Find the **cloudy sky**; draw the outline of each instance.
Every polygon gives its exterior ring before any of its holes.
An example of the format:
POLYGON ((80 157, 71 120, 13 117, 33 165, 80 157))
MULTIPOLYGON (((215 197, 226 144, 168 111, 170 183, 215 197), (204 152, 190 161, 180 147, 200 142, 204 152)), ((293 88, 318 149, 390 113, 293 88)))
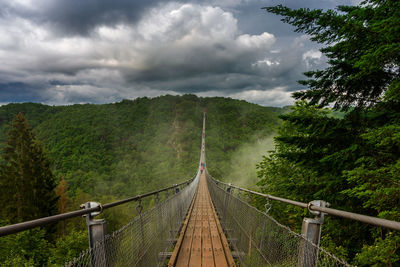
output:
POLYGON ((309 41, 307 36, 294 33, 292 27, 281 22, 279 17, 265 12, 261 7, 281 4, 294 8, 306 7, 328 9, 336 6, 358 4, 358 0, 202 0, 174 1, 154 0, 0 0, 0 104, 29 101, 57 105, 80 103, 107 103, 144 96, 150 97, 167 94, 193 93, 199 96, 225 96, 269 106, 281 106, 293 103, 290 93, 303 88, 296 81, 303 78, 302 73, 308 70, 324 67, 326 63, 317 46, 309 41))

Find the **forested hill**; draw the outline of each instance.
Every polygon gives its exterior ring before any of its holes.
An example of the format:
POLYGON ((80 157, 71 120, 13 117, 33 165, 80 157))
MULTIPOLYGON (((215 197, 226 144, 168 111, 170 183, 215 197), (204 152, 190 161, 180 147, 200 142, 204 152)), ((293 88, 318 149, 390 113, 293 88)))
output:
POLYGON ((199 98, 193 95, 175 96, 168 95, 154 98, 140 98, 133 100, 124 100, 118 103, 99 105, 89 104, 65 106, 52 106, 30 103, 4 105, 0 107, 0 138, 3 144, 6 139, 9 124, 18 112, 22 112, 27 118, 40 142, 46 147, 54 172, 59 179, 63 175, 68 184, 70 197, 74 197, 79 192, 84 192, 96 197, 111 195, 118 198, 132 195, 188 179, 194 175, 199 160, 202 120, 202 111, 207 110, 207 156, 210 171, 216 176, 221 177, 223 173, 228 172, 230 167, 230 158, 235 150, 241 145, 269 135, 275 130, 279 123, 278 115, 285 109, 259 106, 242 101, 218 97, 210 98, 199 98))

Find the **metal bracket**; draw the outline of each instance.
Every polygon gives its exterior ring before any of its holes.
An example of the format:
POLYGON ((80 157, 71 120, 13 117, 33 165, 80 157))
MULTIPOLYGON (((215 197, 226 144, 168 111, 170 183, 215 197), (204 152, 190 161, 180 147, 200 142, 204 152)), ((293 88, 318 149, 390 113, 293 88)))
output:
POLYGON ((227 189, 225 190, 229 193, 231 193, 232 185, 233 184, 229 183, 227 189))
POLYGON ((86 217, 86 215, 88 215, 92 218, 102 213, 103 209, 103 207, 101 203, 97 202, 86 202, 85 204, 81 204, 80 207, 82 209, 87 209, 91 208, 100 207, 100 211, 91 212, 91 213, 82 215, 82 217, 86 217))
POLYGON ((139 215, 142 213, 143 208, 142 204, 142 200, 140 197, 138 200, 138 204, 136 208, 137 211, 139 215))
POLYGON ((272 206, 269 201, 269 198, 267 198, 267 202, 264 206, 265 208, 265 212, 268 216, 268 214, 272 206))
POLYGON ((316 216, 316 220, 317 218, 322 224, 324 220, 324 217, 325 213, 323 212, 318 211, 314 210, 311 209, 312 206, 323 207, 328 207, 330 204, 325 201, 321 200, 314 200, 310 202, 309 202, 307 206, 308 209, 310 213, 316 216))

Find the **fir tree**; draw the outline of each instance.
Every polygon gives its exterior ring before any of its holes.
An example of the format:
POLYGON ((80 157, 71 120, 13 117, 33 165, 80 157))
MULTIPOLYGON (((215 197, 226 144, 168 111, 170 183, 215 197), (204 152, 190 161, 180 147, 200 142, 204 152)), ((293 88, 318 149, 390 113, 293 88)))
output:
POLYGON ((269 12, 283 16, 282 21, 291 24, 296 27, 295 31, 310 35, 312 41, 326 45, 321 51, 327 57, 329 66, 323 70, 314 70, 304 74, 310 79, 299 82, 310 89, 293 94, 298 99, 309 100, 311 104, 318 104, 322 107, 332 103, 338 108, 348 108, 353 106, 364 107, 372 106, 387 101, 399 103, 400 93, 399 63, 400 59, 400 33, 399 29, 400 21, 400 0, 365 0, 358 6, 338 6, 336 10, 324 11, 320 9, 312 10, 305 8, 294 10, 281 5, 264 8, 269 12))
MULTIPOLYGON (((328 60, 327 68, 304 73, 309 78, 299 83, 308 86, 307 90, 294 93, 294 98, 301 101, 296 103, 292 113, 282 116, 283 123, 276 138, 276 150, 271 153, 258 165, 260 182, 265 192, 302 201, 309 201, 313 199, 323 199, 330 202, 333 207, 393 220, 400 220, 400 148, 400 66, 399 61, 400 41, 400 0, 366 0, 358 6, 340 6, 335 10, 290 9, 281 5, 266 8, 267 11, 283 16, 283 21, 296 27, 295 31, 310 35, 312 40, 326 46, 320 50, 328 60), (333 104, 335 109, 347 112, 338 117, 322 108, 333 104)), ((324 233, 321 243, 337 255, 341 255, 359 266, 397 266, 400 260, 400 235, 383 228, 369 228, 364 224, 354 222, 347 224, 338 218, 328 217, 324 224, 324 233)), ((302 213, 298 212, 286 219, 277 214, 277 219, 292 225, 291 217, 302 217, 302 213)))
POLYGON ((36 139, 24 116, 20 112, 11 124, 11 128, 8 134, 8 139, 5 145, 3 153, 3 161, 1 166, 0 189, 0 195, 1 201, 3 208, 2 213, 3 217, 12 223, 24 221, 56 214, 57 210, 57 197, 55 191, 56 184, 54 175, 50 169, 50 164, 41 146, 36 139))

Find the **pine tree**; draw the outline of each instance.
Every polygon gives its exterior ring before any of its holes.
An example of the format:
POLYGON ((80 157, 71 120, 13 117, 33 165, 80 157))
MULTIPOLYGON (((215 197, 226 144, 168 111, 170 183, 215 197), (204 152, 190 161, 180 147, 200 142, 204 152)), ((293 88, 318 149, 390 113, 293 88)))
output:
POLYGON ((8 134, 8 139, 3 152, 3 161, 1 166, 0 189, 0 195, 2 206, 2 213, 3 217, 12 223, 24 221, 56 214, 57 210, 57 197, 55 191, 56 184, 54 175, 50 169, 50 163, 46 156, 42 147, 36 139, 24 116, 20 112, 11 124, 11 128, 8 134))
POLYGON ((338 6, 336 10, 330 10, 324 11, 320 9, 311 10, 307 8, 293 9, 280 5, 264 8, 269 12, 283 16, 282 21, 296 27, 295 31, 310 35, 312 41, 325 45, 321 50, 328 59, 329 66, 323 70, 314 70, 304 74, 310 79, 300 81, 301 84, 305 85, 310 89, 294 93, 295 99, 309 100, 311 104, 318 104, 322 107, 333 103, 335 108, 364 107, 373 106, 384 101, 390 101, 398 104, 400 97, 400 78, 399 73, 400 55, 400 33, 399 29, 400 21, 400 0, 365 0, 358 6, 338 6))
MULTIPOLYGON (((400 75, 399 53, 400 49, 400 0, 365 0, 358 6, 340 6, 335 10, 290 9, 281 5, 265 8, 269 12, 283 16, 283 21, 296 27, 295 31, 310 35, 311 40, 324 45, 320 51, 328 58, 328 66, 322 70, 315 70, 305 73, 307 80, 299 81, 309 89, 292 94, 294 98, 305 102, 297 102, 292 113, 281 116, 283 124, 276 138, 276 150, 271 153, 258 165, 260 182, 265 192, 291 198, 302 197, 306 200, 315 199, 323 199, 330 202, 333 207, 392 220, 400 219, 400 75), (320 108, 331 104, 338 110, 345 111, 342 116, 336 117, 320 108)), ((400 234, 381 228, 369 228, 362 224, 354 222, 348 225, 338 218, 328 217, 324 224, 324 235, 321 243, 337 254, 344 256, 358 266, 397 266, 400 261, 400 234)), ((295 216, 300 217, 299 211, 295 216)))

